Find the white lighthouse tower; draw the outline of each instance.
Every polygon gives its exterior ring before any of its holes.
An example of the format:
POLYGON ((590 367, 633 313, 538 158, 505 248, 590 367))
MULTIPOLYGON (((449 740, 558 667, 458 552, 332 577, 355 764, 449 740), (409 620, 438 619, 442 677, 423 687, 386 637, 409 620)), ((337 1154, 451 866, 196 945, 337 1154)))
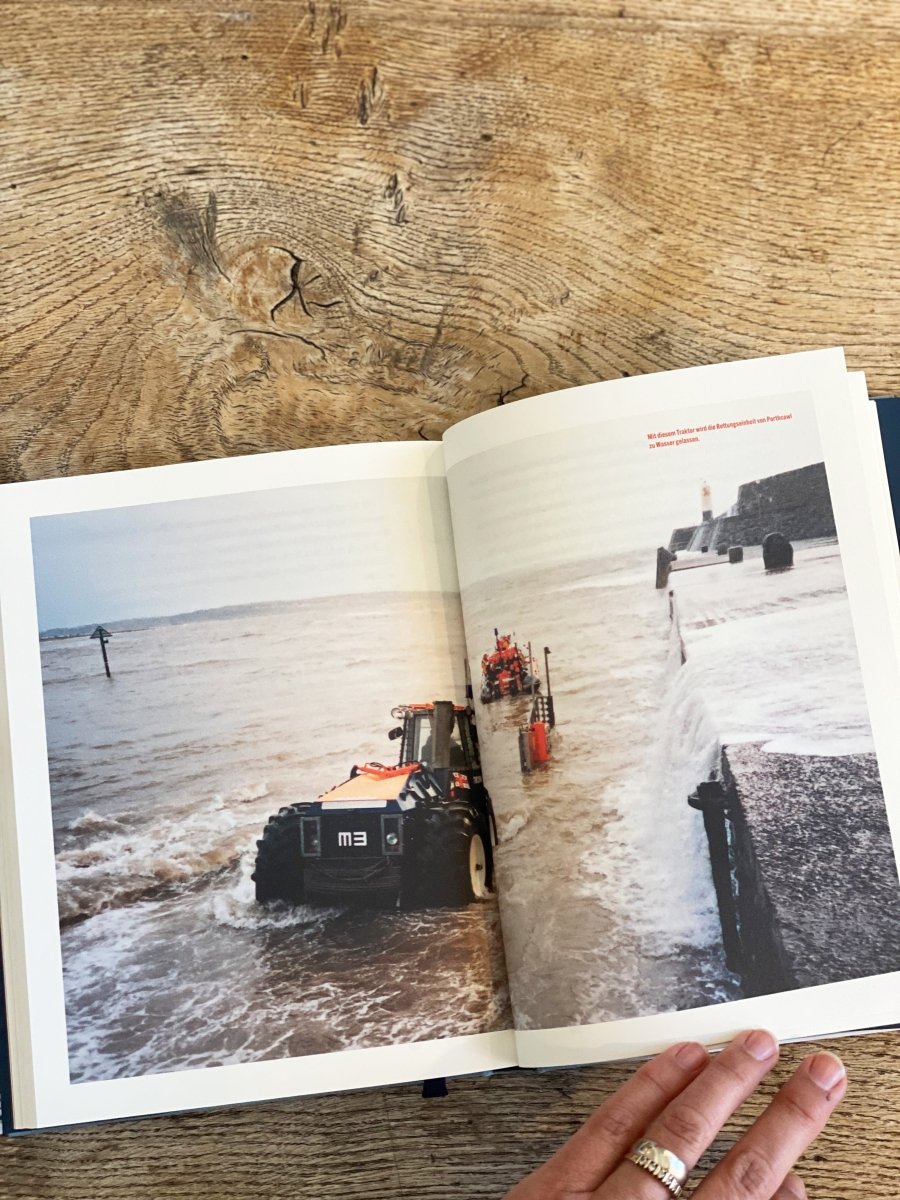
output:
POLYGON ((701 502, 702 522, 705 523, 712 521, 713 517, 710 484, 704 479, 701 486, 701 502))

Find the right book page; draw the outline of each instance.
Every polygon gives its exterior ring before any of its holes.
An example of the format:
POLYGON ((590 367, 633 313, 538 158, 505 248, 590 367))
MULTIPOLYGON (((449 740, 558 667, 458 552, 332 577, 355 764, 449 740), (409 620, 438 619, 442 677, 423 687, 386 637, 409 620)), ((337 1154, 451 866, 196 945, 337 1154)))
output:
POLYGON ((521 1064, 548 1065, 648 1054, 677 1037, 719 1042, 747 1024, 765 1024, 784 1039, 896 1022, 900 1003, 900 889, 894 846, 900 827, 900 772, 892 725, 900 690, 896 572, 883 567, 897 547, 885 504, 877 425, 859 380, 851 387, 840 351, 821 351, 590 385, 480 415, 447 433, 445 451, 467 641, 486 776, 498 822, 501 911, 521 1064))

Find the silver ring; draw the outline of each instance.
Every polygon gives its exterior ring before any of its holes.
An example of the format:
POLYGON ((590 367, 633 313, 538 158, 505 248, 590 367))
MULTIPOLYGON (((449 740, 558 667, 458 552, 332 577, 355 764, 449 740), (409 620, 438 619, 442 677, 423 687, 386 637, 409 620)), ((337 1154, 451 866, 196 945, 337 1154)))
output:
POLYGON ((627 1156, 627 1160, 647 1171, 662 1183, 675 1198, 680 1197, 689 1173, 683 1161, 675 1154, 649 1139, 645 1138, 638 1141, 627 1156))

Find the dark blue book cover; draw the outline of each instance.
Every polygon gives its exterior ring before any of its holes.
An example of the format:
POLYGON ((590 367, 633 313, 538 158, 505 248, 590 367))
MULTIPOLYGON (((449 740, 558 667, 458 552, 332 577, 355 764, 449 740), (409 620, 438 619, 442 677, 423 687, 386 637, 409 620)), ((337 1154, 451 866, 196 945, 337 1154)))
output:
POLYGON ((3 984, 3 970, 2 951, 0 951, 0 1134, 10 1133, 12 1129, 12 1117, 10 1060, 6 1014, 5 992, 3 984))
POLYGON ((900 396, 887 396, 875 398, 878 413, 881 435, 895 524, 898 531, 898 540, 900 540, 900 396))

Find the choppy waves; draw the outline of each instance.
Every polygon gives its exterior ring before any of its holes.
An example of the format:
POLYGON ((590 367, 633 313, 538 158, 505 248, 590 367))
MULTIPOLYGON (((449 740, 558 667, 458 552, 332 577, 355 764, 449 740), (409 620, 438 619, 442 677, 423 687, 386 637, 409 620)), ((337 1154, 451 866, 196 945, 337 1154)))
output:
POLYGON ((61 832, 61 840, 71 843, 57 853, 58 906, 61 925, 68 925, 101 912, 199 885, 238 862, 247 843, 246 822, 238 819, 236 808, 265 798, 267 794, 264 784, 254 789, 242 789, 230 797, 216 795, 204 807, 148 822, 148 815, 129 811, 108 817, 89 809, 61 832))
POLYGON ((457 609, 446 596, 329 598, 240 617, 116 633, 112 681, 97 672, 96 647, 76 638, 42 644, 71 1078, 80 1082, 508 1028, 510 1020, 496 903, 473 905, 466 910, 406 913, 256 904, 252 879, 257 842, 269 816, 294 800, 314 798, 346 776, 352 762, 384 757, 394 704, 461 695, 463 657, 457 609))
POLYGON ((507 958, 517 1022, 521 1028, 547 1028, 631 1017, 734 998, 737 984, 725 967, 718 916, 701 816, 687 805, 687 796, 715 764, 718 744, 715 728, 681 660, 679 643, 669 620, 667 598, 654 590, 645 562, 631 556, 607 565, 605 575, 568 577, 560 568, 534 579, 530 590, 497 582, 464 597, 467 629, 490 629, 497 623, 550 645, 557 719, 550 767, 523 778, 518 769, 514 730, 525 716, 513 703, 479 710, 486 776, 493 792, 501 838, 498 856, 507 958))

